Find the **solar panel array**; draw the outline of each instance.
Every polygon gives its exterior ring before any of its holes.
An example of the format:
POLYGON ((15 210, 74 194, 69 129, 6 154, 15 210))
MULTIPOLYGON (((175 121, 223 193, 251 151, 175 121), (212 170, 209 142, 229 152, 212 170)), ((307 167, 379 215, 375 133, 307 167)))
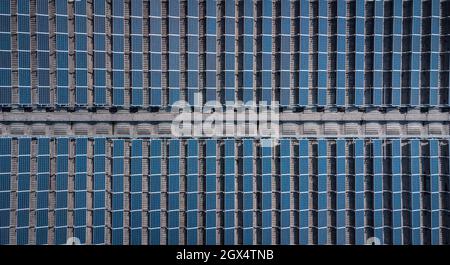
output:
POLYGON ((449 99, 449 5, 447 1, 431 0, 390 1, 336 0, 262 1, 134 0, 88 1, 2 0, 0 7, 1 30, 0 103, 4 108, 100 108, 104 107, 125 108, 164 108, 179 100, 186 100, 192 105, 201 105, 207 101, 279 101, 281 105, 288 108, 321 106, 358 107, 364 106, 411 107, 446 107, 449 99))
POLYGON ((449 170, 449 141, 440 139, 330 139, 282 138, 277 146, 268 147, 253 139, 131 139, 109 138, 24 138, 1 138, 1 216, 0 239, 3 244, 64 244, 69 237, 78 237, 82 243, 105 244, 200 244, 364 244, 367 238, 376 237, 389 244, 448 244, 450 215, 449 170))
POLYGON ((450 55, 450 1, 278 0, 180 0, 0 0, 0 244, 64 244, 74 236, 84 244, 361 244, 376 236, 383 244, 450 244, 450 168, 448 119, 450 55), (277 144, 264 144, 275 140, 255 137, 220 137, 176 138, 169 134, 171 107, 180 99, 194 107, 215 100, 230 107, 241 101, 250 106, 276 101, 280 102, 283 133, 277 144))

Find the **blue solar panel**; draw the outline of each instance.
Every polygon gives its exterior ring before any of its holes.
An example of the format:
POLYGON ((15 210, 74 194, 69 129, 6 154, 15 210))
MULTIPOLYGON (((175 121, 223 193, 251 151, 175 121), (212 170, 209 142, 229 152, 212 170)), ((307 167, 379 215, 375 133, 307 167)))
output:
POLYGON ((74 236, 80 239, 80 243, 86 242, 87 211, 87 183, 88 179, 87 174, 87 154, 87 149, 89 143, 87 138, 77 138, 75 141, 75 168, 74 191, 74 213, 73 211, 74 219, 74 236))
POLYGON ((242 240, 243 244, 253 244, 253 234, 254 230, 253 221, 253 207, 254 203, 253 198, 253 174, 254 170, 253 165, 253 159, 254 155, 253 148, 253 140, 249 139, 244 139, 242 145, 243 161, 242 192, 242 225, 243 231, 242 240))
POLYGON ((49 202, 50 180, 50 138, 38 138, 37 143, 37 180, 36 203, 36 244, 48 244, 48 234, 49 218, 48 214, 49 210, 49 202))
POLYGON ((67 230, 68 224, 68 203, 69 161, 69 146, 70 138, 59 138, 56 142, 56 151, 57 155, 56 162, 56 197, 55 220, 55 244, 64 244, 67 242, 68 234, 67 230))
POLYGON ((116 139, 112 141, 112 156, 111 195, 111 218, 112 234, 111 243, 114 245, 118 245, 123 244, 124 214, 124 157, 125 155, 124 150, 124 146, 125 142, 121 139, 116 139))
POLYGON ((155 245, 160 244, 161 226, 161 178, 160 180, 161 172, 161 140, 155 139, 150 141, 149 174, 149 203, 148 201, 149 209, 148 217, 149 219, 149 244, 155 245))
POLYGON ((106 188, 106 176, 105 172, 106 170, 105 166, 106 156, 106 138, 95 138, 94 141, 93 165, 94 169, 93 182, 93 212, 92 216, 93 232, 93 244, 101 244, 105 243, 105 235, 106 223, 105 225, 106 206, 105 202, 106 196, 105 192, 106 188))
POLYGON ((147 144, 143 140, 137 139, 131 141, 130 169, 130 231, 130 244, 136 245, 140 245, 142 241, 142 188, 143 168, 142 170, 143 156, 142 150, 143 148, 143 144, 147 144))
POLYGON ((11 159, 10 155, 11 149, 11 138, 0 138, 0 202, 0 244, 8 244, 9 242, 10 211, 10 193, 11 185, 10 181, 11 175, 11 159))
POLYGON ((279 150, 280 154, 279 170, 280 168, 280 244, 290 244, 290 211, 291 213, 290 197, 291 185, 290 187, 291 169, 291 157, 295 154, 292 154, 291 149, 292 142, 288 139, 284 139, 280 141, 279 150))
POLYGON ((235 167, 235 160, 234 158, 236 150, 235 149, 234 140, 224 140, 224 164, 223 189, 223 196, 224 234, 224 244, 229 245, 233 245, 235 240, 235 232, 234 234, 235 226, 235 198, 234 200, 236 190, 235 181, 236 168, 235 167))
POLYGON ((209 140, 205 140, 206 155, 205 162, 206 171, 205 190, 205 220, 205 232, 206 244, 212 245, 217 243, 216 238, 216 229, 217 225, 216 220, 216 211, 217 207, 216 202, 216 155, 217 148, 216 145, 216 141, 208 139, 209 140))
MULTIPOLYGON (((260 185, 261 197, 259 202, 257 203, 261 210, 261 244, 272 244, 272 151, 270 146, 261 146, 261 174, 260 185)), ((266 141, 271 141, 270 139, 266 141)))
POLYGON ((167 187, 167 243, 173 245, 179 244, 179 229, 180 203, 179 199, 180 195, 180 167, 179 163, 180 159, 180 141, 176 139, 168 140, 168 164, 167 187))
POLYGON ((18 183, 17 187, 18 189, 17 198, 17 226, 16 230, 17 244, 22 245, 29 243, 29 232, 28 230, 30 218, 30 182, 30 166, 31 142, 31 138, 22 138, 18 140, 18 183))
POLYGON ((192 245, 198 243, 198 224, 199 216, 198 212, 199 198, 199 172, 198 163, 199 159, 198 152, 198 141, 193 139, 191 140, 187 140, 186 145, 187 154, 186 161, 186 167, 187 171, 186 180, 186 232, 186 240, 187 244, 192 245))

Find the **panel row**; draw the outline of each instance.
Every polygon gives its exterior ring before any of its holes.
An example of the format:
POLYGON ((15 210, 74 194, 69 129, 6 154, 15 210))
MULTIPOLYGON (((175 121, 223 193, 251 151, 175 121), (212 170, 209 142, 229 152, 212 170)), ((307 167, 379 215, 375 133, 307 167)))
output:
POLYGON ((450 5, 449 1, 429 0, 390 1, 338 0, 299 1, 279 0, 242 1, 154 0, 71 1, 63 0, 0 0, 0 105, 4 107, 111 107, 128 108, 166 107, 181 99, 195 106, 214 99, 222 102, 279 101, 282 106, 448 106, 449 99, 450 41, 450 5))
POLYGON ((384 244, 450 244, 449 139, 421 139, 281 139, 277 145, 271 145, 270 139, 257 140, 211 139, 206 140, 91 138, 25 138, 0 138, 0 244, 65 244, 69 237, 78 237, 82 243, 93 244, 364 244, 368 238, 377 237, 384 244))

